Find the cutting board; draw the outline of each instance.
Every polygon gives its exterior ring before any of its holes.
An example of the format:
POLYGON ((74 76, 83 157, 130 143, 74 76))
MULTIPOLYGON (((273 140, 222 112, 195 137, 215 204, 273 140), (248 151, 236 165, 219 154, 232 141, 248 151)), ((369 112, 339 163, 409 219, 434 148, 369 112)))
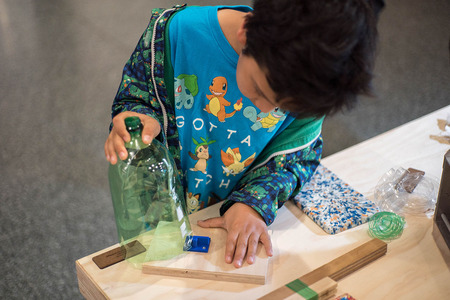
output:
POLYGON ((223 229, 219 228, 204 228, 194 225, 197 221, 191 219, 192 228, 195 235, 204 236, 209 236, 211 239, 210 247, 208 253, 187 252, 170 260, 148 262, 143 264, 142 271, 145 274, 161 275, 190 278, 247 283, 263 285, 266 281, 269 259, 262 244, 260 243, 257 250, 257 255, 253 264, 249 264, 245 261, 241 267, 237 268, 232 264, 225 263, 225 245, 227 236, 227 232, 223 229))

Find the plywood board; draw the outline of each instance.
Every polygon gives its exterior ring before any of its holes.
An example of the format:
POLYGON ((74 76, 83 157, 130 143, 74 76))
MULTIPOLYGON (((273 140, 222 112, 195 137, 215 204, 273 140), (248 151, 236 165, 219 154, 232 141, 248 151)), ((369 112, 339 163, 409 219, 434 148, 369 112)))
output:
POLYGON ((265 252, 264 247, 260 244, 257 251, 255 262, 251 265, 246 262, 240 268, 236 268, 233 264, 227 264, 225 261, 225 245, 227 233, 224 229, 210 229, 196 228, 195 233, 197 235, 207 236, 211 237, 211 243, 208 253, 202 253, 188 252, 173 259, 162 261, 154 261, 143 264, 142 273, 147 274, 173 276, 178 277, 203 279, 258 284, 263 285, 266 281, 266 277, 268 269, 269 259, 265 252))

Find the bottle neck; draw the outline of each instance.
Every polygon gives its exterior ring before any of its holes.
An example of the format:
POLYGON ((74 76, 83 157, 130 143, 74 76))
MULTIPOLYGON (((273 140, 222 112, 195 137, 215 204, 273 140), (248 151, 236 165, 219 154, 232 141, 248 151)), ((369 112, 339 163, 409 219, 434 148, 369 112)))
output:
POLYGON ((138 130, 130 130, 129 133, 131 137, 130 141, 127 143, 125 143, 125 147, 128 149, 133 149, 137 150, 146 148, 150 145, 145 144, 142 140, 141 135, 141 129, 136 129, 138 130))
POLYGON ((135 139, 141 137, 141 130, 139 129, 135 130, 130 130, 129 132, 132 139, 135 139))

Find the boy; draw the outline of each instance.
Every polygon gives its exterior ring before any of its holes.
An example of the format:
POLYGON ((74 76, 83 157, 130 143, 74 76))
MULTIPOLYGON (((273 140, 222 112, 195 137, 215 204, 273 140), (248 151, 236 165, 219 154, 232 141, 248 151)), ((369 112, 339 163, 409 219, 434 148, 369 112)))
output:
POLYGON ((228 231, 225 261, 239 268, 245 258, 249 264, 254 262, 258 242, 263 244, 268 255, 272 256, 272 247, 267 228, 274 220, 278 209, 290 198, 294 196, 309 179, 319 163, 322 148, 321 127, 324 116, 352 105, 358 94, 369 94, 375 47, 377 14, 382 5, 371 0, 260 0, 254 2, 254 7, 178 7, 168 10, 155 10, 149 25, 124 69, 122 81, 113 104, 113 125, 105 146, 106 159, 112 164, 128 156, 123 142, 130 139, 124 125, 124 119, 131 115, 139 116, 143 124, 143 142, 150 143, 154 137, 162 140, 174 157, 186 190, 187 205, 190 213, 224 199, 219 217, 201 221, 198 226, 223 228, 228 231))

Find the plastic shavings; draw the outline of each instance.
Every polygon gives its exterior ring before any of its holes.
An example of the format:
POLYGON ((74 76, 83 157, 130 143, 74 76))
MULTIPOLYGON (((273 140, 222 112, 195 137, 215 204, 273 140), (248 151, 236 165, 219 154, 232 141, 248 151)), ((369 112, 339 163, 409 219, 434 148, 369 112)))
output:
POLYGON ((439 186, 437 179, 427 175, 422 178, 412 192, 409 192, 402 188, 402 179, 405 173, 409 173, 409 171, 401 167, 396 168, 392 168, 381 177, 375 188, 374 195, 374 202, 379 206, 380 210, 393 212, 402 216, 411 214, 412 215, 432 217, 433 216, 436 203, 439 186))

